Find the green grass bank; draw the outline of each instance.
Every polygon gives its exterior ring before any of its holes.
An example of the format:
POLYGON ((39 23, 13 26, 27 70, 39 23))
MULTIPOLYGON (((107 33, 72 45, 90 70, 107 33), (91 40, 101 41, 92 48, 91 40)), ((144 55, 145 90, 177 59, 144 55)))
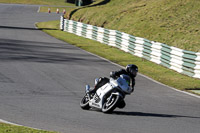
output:
POLYGON ((132 63, 137 64, 139 67, 139 72, 152 78, 153 79, 165 84, 184 91, 189 91, 192 89, 199 89, 200 85, 200 80, 189 77, 178 73, 172 70, 166 69, 168 68, 163 67, 151 62, 144 59, 139 58, 128 53, 122 51, 118 49, 92 40, 77 36, 73 34, 62 31, 59 30, 59 21, 51 21, 47 22, 43 22, 36 24, 39 28, 41 30, 59 39, 69 43, 90 52, 105 58, 120 65, 125 66, 132 63))
POLYGON ((149 40, 164 43, 168 45, 177 47, 182 49, 196 52, 200 52, 200 43, 199 39, 200 35, 200 0, 122 0, 96 0, 96 2, 91 5, 72 10, 65 15, 65 17, 77 21, 110 29, 118 30, 132 35, 148 39, 149 40))

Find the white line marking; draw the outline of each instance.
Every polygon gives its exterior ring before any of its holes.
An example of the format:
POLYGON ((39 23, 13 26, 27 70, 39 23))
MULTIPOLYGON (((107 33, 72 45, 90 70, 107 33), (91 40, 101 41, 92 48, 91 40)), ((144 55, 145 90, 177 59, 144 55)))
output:
POLYGON ((31 128, 36 130, 40 130, 45 131, 43 129, 35 128, 22 125, 17 124, 15 123, 9 122, 5 120, 0 119, 0 122, 3 123, 12 125, 17 126, 19 126, 31 128))
POLYGON ((153 79, 142 74, 139 74, 139 75, 144 77, 156 83, 169 88, 178 92, 180 92, 194 97, 199 98, 200 98, 200 96, 190 93, 185 91, 179 90, 175 88, 169 86, 159 82, 153 79))
POLYGON ((40 10, 41 6, 40 5, 37 11, 39 14, 40 10))
POLYGON ((17 126, 23 126, 15 123, 10 122, 0 119, 0 122, 3 123, 9 124, 17 126))
POLYGON ((35 29, 37 29, 39 28, 35 25, 39 22, 35 22, 34 25, 35 29))

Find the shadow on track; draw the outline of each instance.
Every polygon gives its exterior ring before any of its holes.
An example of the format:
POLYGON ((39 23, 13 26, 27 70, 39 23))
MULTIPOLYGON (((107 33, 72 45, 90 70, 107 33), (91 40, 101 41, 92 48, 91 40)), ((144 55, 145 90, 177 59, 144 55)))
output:
POLYGON ((88 62, 92 64, 96 62, 106 63, 105 62, 105 61, 94 58, 91 58, 91 56, 83 53, 80 53, 76 48, 66 45, 66 43, 61 43, 63 42, 57 43, 49 42, 43 41, 45 42, 33 41, 18 40, 10 39, 1 39, 0 37, 0 61, 9 62, 17 61, 18 62, 34 62, 47 63, 72 64, 80 64, 81 62, 88 65, 88 62))
POLYGON ((153 117, 168 118, 182 118, 180 117, 187 118, 194 118, 199 119, 200 117, 186 116, 176 115, 164 114, 150 113, 136 112, 129 112, 117 111, 113 111, 112 115, 117 115, 132 116, 138 116, 149 117, 153 117))

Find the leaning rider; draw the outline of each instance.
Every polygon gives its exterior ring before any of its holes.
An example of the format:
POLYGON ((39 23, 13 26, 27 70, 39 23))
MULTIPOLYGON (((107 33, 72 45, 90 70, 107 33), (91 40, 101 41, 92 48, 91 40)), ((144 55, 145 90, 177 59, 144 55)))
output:
MULTIPOLYGON (((131 78, 130 85, 131 89, 132 87, 132 91, 134 91, 135 81, 135 77, 137 76, 138 68, 137 66, 133 64, 128 64, 130 65, 127 65, 125 69, 122 69, 118 71, 114 71, 110 73, 110 77, 114 78, 115 79, 119 77, 120 77, 120 75, 124 74, 129 76, 131 78)), ((94 94, 98 88, 99 88, 108 82, 109 82, 109 79, 105 77, 100 77, 102 78, 99 78, 94 88, 95 89, 90 90, 89 92, 90 94, 94 94)))

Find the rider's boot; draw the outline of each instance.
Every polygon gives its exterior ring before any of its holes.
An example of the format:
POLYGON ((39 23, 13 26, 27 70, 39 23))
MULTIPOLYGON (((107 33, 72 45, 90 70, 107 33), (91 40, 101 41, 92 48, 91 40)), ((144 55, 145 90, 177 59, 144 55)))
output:
POLYGON ((123 108, 127 105, 126 104, 124 100, 121 100, 118 105, 118 108, 122 109, 123 108))

